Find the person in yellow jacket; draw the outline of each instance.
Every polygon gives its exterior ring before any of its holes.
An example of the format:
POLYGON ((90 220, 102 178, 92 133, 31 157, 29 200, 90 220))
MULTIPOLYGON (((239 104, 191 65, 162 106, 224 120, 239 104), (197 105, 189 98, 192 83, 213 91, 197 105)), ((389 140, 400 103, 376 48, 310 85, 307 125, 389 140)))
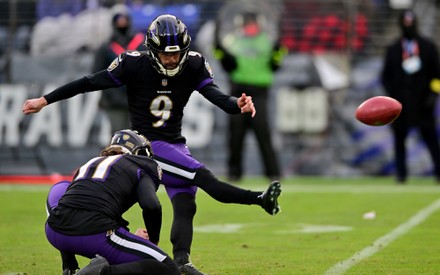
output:
POLYGON ((238 14, 234 20, 238 26, 236 32, 226 36, 221 39, 218 35, 218 23, 215 40, 215 58, 219 60, 224 70, 228 73, 230 82, 232 96, 240 96, 244 90, 253 98, 255 106, 259 111, 258 115, 252 120, 247 117, 229 117, 228 145, 228 176, 231 181, 239 181, 243 175, 243 156, 245 135, 249 130, 253 130, 256 137, 264 166, 265 176, 271 179, 278 179, 281 174, 276 152, 275 152, 271 137, 270 124, 268 120, 268 94, 274 78, 274 73, 280 66, 283 57, 288 51, 277 42, 274 43, 272 38, 263 29, 259 20, 259 15, 255 12, 250 11, 238 14))

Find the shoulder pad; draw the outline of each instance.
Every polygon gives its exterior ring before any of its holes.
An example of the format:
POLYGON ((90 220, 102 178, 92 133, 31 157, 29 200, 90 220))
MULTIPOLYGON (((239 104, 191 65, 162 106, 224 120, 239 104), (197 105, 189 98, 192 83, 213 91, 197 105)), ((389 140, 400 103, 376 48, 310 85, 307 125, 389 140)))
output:
POLYGON ((203 55, 200 53, 196 51, 189 51, 188 54, 188 56, 193 58, 200 59, 204 59, 203 55))
POLYGON ((188 60, 191 67, 198 67, 204 64, 205 60, 204 56, 198 52, 194 51, 189 51, 188 54, 188 60))
POLYGON ((114 70, 120 64, 126 61, 127 60, 141 57, 145 54, 143 52, 137 51, 127 51, 118 55, 108 67, 107 70, 110 71, 114 70))
MULTIPOLYGON (((125 56, 135 57, 139 57, 142 56, 142 52, 138 51, 126 51, 125 54, 125 56)), ((125 53, 121 54, 122 55, 125 53)))

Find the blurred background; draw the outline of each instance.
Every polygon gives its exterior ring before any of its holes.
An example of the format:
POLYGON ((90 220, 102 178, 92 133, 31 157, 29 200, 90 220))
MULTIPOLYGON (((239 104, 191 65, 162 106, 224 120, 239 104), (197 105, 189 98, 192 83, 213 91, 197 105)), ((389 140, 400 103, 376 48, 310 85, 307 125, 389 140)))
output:
MULTIPOLYGON (((213 69, 216 83, 227 93, 229 89, 226 75, 212 53, 214 23, 217 18, 226 28, 232 19, 229 12, 242 3, 255 2, 255 6, 276 26, 273 31, 289 51, 276 75, 270 91, 270 125, 283 176, 316 175, 339 177, 351 177, 367 175, 390 175, 394 173, 391 132, 388 126, 374 127, 363 125, 354 118, 355 109, 366 98, 384 94, 379 78, 385 47, 399 36, 397 16, 402 9, 411 8, 420 16, 419 31, 440 45, 440 6, 437 0, 343 0, 228 1, 212 0, 188 1, 34 0, 0 0, 0 175, 70 175, 81 163, 100 152, 111 136, 111 123, 99 104, 101 92, 87 94, 50 105, 37 115, 25 116, 20 111, 26 98, 38 97, 65 83, 93 72, 95 51, 112 35, 112 16, 122 8, 131 15, 133 31, 144 33, 152 19, 161 13, 170 13, 180 17, 187 26, 192 37, 192 49, 205 55, 213 69)), ((193 155, 220 177, 226 173, 226 138, 227 115, 195 92, 187 107, 184 123, 184 132, 193 155)), ((429 156, 417 133, 410 135, 412 145, 408 161, 411 175, 432 175, 432 166, 429 156)), ((254 136, 250 133, 246 139, 246 149, 244 155, 245 176, 263 175, 262 164, 254 136)))

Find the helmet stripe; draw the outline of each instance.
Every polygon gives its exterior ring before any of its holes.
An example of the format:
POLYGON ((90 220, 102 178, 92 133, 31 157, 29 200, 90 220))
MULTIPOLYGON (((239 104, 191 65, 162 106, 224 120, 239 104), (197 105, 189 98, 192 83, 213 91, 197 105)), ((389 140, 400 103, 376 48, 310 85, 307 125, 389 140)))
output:
MULTIPOLYGON (((168 20, 166 20, 167 35, 168 34, 170 34, 170 26, 168 20)), ((172 45, 170 43, 170 35, 165 36, 167 37, 167 46, 168 46, 172 45)))
MULTIPOLYGON (((177 28, 174 32, 174 39, 175 45, 179 45, 180 47, 178 40, 178 30, 177 28)), ((179 28, 177 24, 175 27, 179 28)))

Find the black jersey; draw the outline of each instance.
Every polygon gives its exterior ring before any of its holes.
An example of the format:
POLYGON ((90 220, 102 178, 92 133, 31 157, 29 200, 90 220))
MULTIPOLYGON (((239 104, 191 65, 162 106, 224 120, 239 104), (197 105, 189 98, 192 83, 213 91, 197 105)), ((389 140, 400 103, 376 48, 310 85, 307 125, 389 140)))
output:
MULTIPOLYGON (((212 70, 204 57, 196 52, 190 51, 185 66, 179 74, 169 77, 159 73, 152 65, 151 61, 146 52, 133 51, 121 54, 111 64, 108 69, 67 84, 44 96, 49 103, 71 97, 79 93, 126 85, 131 128, 146 136, 150 141, 159 140, 171 142, 185 141, 181 134, 183 110, 193 92, 198 91, 211 102, 230 114, 241 113, 236 102, 237 98, 226 95, 214 84, 212 70)), ((104 91, 103 96, 106 96, 104 91)))
POLYGON ((70 235, 86 235, 93 234, 104 231, 128 226, 128 222, 121 217, 129 208, 139 201, 138 192, 139 186, 142 182, 143 177, 147 177, 153 180, 157 186, 160 184, 161 172, 159 167, 156 162, 144 156, 126 155, 113 155, 115 156, 97 157, 92 159, 78 169, 73 181, 62 198, 60 200, 57 207, 52 210, 48 219, 49 225, 58 232, 70 235))
POLYGON ((127 86, 127 93, 129 105, 131 126, 151 140, 171 140, 176 138, 180 138, 182 124, 183 110, 193 91, 201 89, 204 85, 213 83, 212 74, 207 64, 201 56, 196 56, 196 52, 190 52, 188 61, 184 70, 176 76, 170 77, 160 74, 153 67, 149 58, 146 54, 139 52, 129 52, 118 57, 109 68, 109 73, 113 79, 120 81, 127 86))

